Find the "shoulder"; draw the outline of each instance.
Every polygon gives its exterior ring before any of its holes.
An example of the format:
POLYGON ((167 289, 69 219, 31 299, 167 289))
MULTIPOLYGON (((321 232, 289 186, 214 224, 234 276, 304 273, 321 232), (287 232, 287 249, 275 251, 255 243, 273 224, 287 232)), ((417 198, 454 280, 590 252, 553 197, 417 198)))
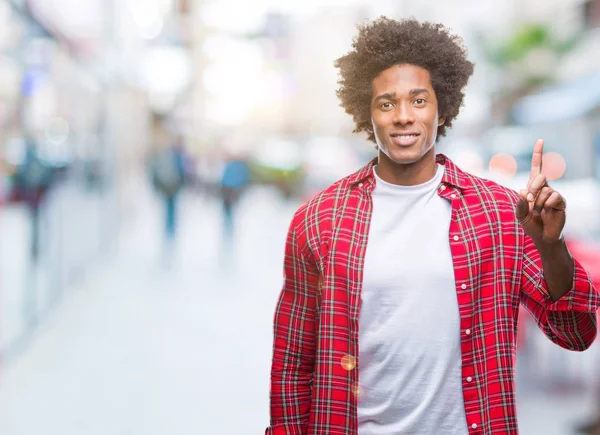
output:
POLYGON ((494 181, 465 172, 463 171, 465 183, 465 193, 469 196, 479 198, 482 202, 489 201, 493 201, 500 207, 508 207, 512 210, 517 204, 519 197, 519 193, 512 189, 502 185, 494 181))
POLYGON ((508 207, 513 210, 520 196, 517 192, 492 180, 464 171, 446 156, 442 154, 437 154, 437 162, 445 165, 446 171, 444 175, 444 181, 452 185, 460 188, 468 206, 476 207, 481 204, 485 207, 490 205, 502 208, 508 207))
POLYGON ((354 174, 343 178, 337 181, 325 189, 321 190, 300 206, 294 214, 292 225, 297 233, 302 233, 314 227, 319 228, 323 228, 332 218, 335 214, 342 198, 351 193, 352 179, 354 174))
POLYGON ((302 227, 308 229, 315 225, 320 230, 326 228, 331 225, 332 220, 345 200, 355 192, 355 187, 359 186, 362 181, 366 181, 370 177, 372 177, 372 169, 378 159, 375 158, 356 171, 342 178, 314 195, 298 209, 293 218, 293 223, 297 231, 302 231, 302 227))
POLYGON ((296 241, 305 258, 311 259, 313 263, 318 264, 326 257, 336 220, 340 211, 341 207, 348 195, 352 195, 352 176, 348 176, 336 182, 327 188, 317 193, 297 209, 293 216, 289 231, 296 241))

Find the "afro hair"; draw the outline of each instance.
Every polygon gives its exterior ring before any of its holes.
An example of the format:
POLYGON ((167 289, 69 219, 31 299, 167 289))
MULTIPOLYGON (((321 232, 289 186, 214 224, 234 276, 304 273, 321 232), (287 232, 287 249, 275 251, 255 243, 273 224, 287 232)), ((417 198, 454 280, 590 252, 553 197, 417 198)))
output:
POLYGON ((354 133, 368 132, 368 140, 375 142, 371 120, 370 109, 372 94, 372 81, 383 71, 395 65, 408 64, 423 68, 429 72, 432 86, 436 94, 439 114, 445 120, 444 124, 438 127, 438 139, 446 134, 446 129, 452 126, 453 121, 459 113, 464 97, 464 88, 473 72, 474 64, 467 59, 467 53, 460 37, 453 35, 442 24, 422 23, 414 19, 398 21, 382 17, 360 27, 352 45, 353 50, 336 60, 334 65, 339 69, 339 87, 336 93, 345 111, 352 116, 355 123, 354 133))

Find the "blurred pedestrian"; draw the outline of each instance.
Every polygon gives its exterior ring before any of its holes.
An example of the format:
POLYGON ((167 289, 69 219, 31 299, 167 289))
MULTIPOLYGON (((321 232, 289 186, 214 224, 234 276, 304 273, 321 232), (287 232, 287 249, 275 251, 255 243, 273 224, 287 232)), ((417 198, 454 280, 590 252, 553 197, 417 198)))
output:
POLYGON ((223 211, 224 233, 229 240, 232 237, 234 229, 234 217, 235 209, 244 191, 248 186, 250 182, 250 171, 249 166, 243 157, 230 156, 225 162, 223 167, 223 171, 220 182, 220 193, 223 211))
POLYGON ((185 176, 186 172, 184 158, 184 149, 183 142, 181 137, 177 137, 173 142, 162 146, 155 150, 150 159, 150 169, 152 182, 163 202, 164 218, 164 238, 167 250, 170 250, 176 238, 178 219, 177 209, 178 197, 181 190, 185 183, 185 176))
POLYGON ((33 264, 37 263, 39 258, 41 226, 40 219, 47 194, 52 184, 53 178, 53 170, 39 155, 37 149, 35 140, 28 136, 25 140, 25 157, 23 163, 17 167, 14 177, 14 187, 18 192, 18 196, 22 198, 27 207, 30 217, 30 259, 33 264))
POLYGON ((458 116, 466 86, 473 69, 461 40, 442 25, 409 20, 395 21, 383 17, 361 26, 350 51, 335 62, 341 74, 337 93, 345 110, 354 118, 356 132, 365 132, 378 149, 378 156, 361 169, 325 189, 299 208, 290 224, 284 257, 284 281, 275 313, 270 405, 271 422, 266 434, 355 434, 517 435, 515 364, 518 312, 521 304, 533 315, 542 331, 557 345, 576 352, 586 350, 596 337, 596 312, 600 304, 600 297, 583 266, 569 253, 562 235, 566 217, 566 199, 549 185, 542 171, 543 140, 534 144, 529 183, 519 193, 463 171, 444 155, 436 153, 436 144, 458 116))

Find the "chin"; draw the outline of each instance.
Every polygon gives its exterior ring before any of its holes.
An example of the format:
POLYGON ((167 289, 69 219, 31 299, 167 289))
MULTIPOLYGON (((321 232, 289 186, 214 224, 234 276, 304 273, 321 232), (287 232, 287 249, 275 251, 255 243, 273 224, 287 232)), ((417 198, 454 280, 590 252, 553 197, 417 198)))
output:
POLYGON ((410 148, 406 149, 388 149, 387 152, 382 153, 393 162, 397 164, 406 165, 415 163, 422 159, 426 153, 419 149, 414 149, 410 148))

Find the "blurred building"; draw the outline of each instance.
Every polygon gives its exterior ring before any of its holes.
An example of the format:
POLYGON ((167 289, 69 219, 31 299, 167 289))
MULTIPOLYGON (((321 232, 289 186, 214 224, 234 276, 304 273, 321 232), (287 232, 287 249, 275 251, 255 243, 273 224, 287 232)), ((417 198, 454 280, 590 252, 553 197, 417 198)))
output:
POLYGON ((2 187, 4 233, 14 234, 14 238, 4 238, 0 263, 2 278, 2 337, 0 352, 9 354, 62 297, 63 292, 105 253, 113 249, 121 226, 136 210, 135 192, 130 185, 143 175, 143 162, 150 139, 149 123, 151 112, 170 112, 177 106, 177 98, 191 80, 189 2, 95 0, 83 2, 68 0, 1 0, 0 5, 0 127, 3 162, 5 169, 2 187), (22 206, 11 190, 12 173, 24 163, 26 142, 32 143, 45 165, 63 169, 63 174, 44 201, 41 256, 39 264, 31 265, 25 255, 30 225, 21 212, 22 206))
POLYGON ((598 57, 590 54, 600 51, 600 2, 596 0, 573 2, 567 9, 579 32, 576 45, 563 58, 556 66, 555 80, 543 88, 517 101, 511 112, 512 118, 516 124, 549 138, 549 145, 564 155, 569 164, 567 176, 576 177, 594 177, 600 180, 600 80, 600 61, 598 57))
MULTIPOLYGON (((526 171, 535 137, 545 137, 547 151, 557 152, 565 162, 564 180, 600 177, 600 60, 591 54, 600 50, 600 0, 421 1, 395 0, 309 1, 286 3, 270 0, 249 3, 239 0, 4 0, 0 1, 0 134, 6 163, 17 167, 23 159, 25 134, 35 138, 40 153, 50 165, 68 167, 67 174, 49 207, 63 229, 54 232, 48 250, 59 266, 54 268, 56 287, 61 289, 75 270, 83 270, 92 258, 109 249, 114 235, 137 210, 135 184, 144 179, 144 159, 153 140, 152 116, 163 116, 171 133, 184 136, 192 154, 212 153, 217 160, 227 153, 266 154, 278 158, 267 143, 293 143, 287 150, 278 145, 280 159, 295 171, 303 157, 314 159, 316 144, 332 144, 324 155, 338 155, 341 146, 347 145, 356 156, 345 158, 349 166, 374 153, 371 145, 352 135, 353 121, 340 107, 335 93, 338 76, 332 62, 350 49, 357 24, 380 15, 441 21, 462 36, 476 66, 462 113, 441 149, 467 166, 484 170, 499 153, 511 154, 517 163, 515 173, 526 171)), ((10 176, 6 176, 2 191, 6 200, 10 190, 10 176)))

